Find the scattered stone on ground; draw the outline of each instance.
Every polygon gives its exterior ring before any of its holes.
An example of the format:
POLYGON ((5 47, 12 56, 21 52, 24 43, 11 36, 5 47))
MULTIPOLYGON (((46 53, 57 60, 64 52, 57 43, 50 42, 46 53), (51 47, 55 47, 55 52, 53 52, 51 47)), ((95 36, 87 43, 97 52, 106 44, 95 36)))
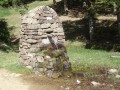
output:
POLYGON ((32 66, 26 66, 26 68, 30 69, 34 69, 33 68, 32 66))
POLYGON ((1 69, 0 70, 0 90, 29 90, 29 85, 24 85, 26 84, 22 82, 22 77, 21 79, 22 74, 12 73, 8 72, 7 70, 1 69))
POLYGON ((76 82, 76 84, 80 84, 81 82, 81 81, 77 79, 76 82))
POLYGON ((98 82, 92 81, 91 84, 95 87, 100 86, 98 85, 102 85, 98 82))
POLYGON ((118 79, 120 79, 120 75, 116 74, 118 75, 114 76, 118 79))
POLYGON ((118 70, 116 69, 111 69, 107 72, 110 74, 118 74, 118 70))
MULTIPOLYGON (((81 84, 76 84, 75 79, 75 78, 70 77, 72 78, 65 79, 61 78, 57 79, 46 78, 45 76, 41 76, 30 74, 32 75, 26 75, 15 73, 8 72, 7 70, 0 69, 0 90, 120 90, 120 88, 118 84, 110 83, 105 82, 105 83, 93 81, 91 83, 90 81, 83 78, 84 79, 78 78, 77 81, 78 83, 81 82, 79 83, 81 84)), ((115 75, 118 76, 120 75, 115 75)))

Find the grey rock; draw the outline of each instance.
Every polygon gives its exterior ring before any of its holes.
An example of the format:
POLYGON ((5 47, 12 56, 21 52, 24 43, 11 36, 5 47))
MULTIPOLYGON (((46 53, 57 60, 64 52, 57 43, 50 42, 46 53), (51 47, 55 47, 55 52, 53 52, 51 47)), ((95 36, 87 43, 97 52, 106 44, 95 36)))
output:
POLYGON ((34 69, 33 68, 32 66, 26 66, 26 68, 30 69, 34 69))
POLYGON ((91 84, 95 87, 100 86, 98 85, 102 85, 98 82, 92 81, 91 84))
POLYGON ((107 72, 110 74, 117 74, 118 72, 118 70, 116 69, 111 69, 107 72))
POLYGON ((41 28, 44 29, 48 28, 52 25, 49 23, 44 23, 46 24, 41 24, 41 28))
POLYGON ((27 42, 30 43, 37 43, 39 41, 32 39, 28 39, 27 42))
POLYGON ((37 56, 37 61, 40 62, 44 62, 44 60, 43 56, 37 56))

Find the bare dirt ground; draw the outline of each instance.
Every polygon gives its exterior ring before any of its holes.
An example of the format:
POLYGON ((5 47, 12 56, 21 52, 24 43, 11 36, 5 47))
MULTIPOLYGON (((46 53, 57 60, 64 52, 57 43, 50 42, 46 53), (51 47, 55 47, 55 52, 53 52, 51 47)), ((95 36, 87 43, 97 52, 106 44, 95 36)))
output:
POLYGON ((1 69, 0 70, 0 90, 30 90, 27 88, 29 88, 27 84, 26 86, 24 82, 23 84, 21 77, 20 79, 21 74, 17 74, 8 72, 7 70, 1 69))
POLYGON ((29 75, 18 74, 16 73, 12 73, 4 69, 0 69, 0 90, 120 90, 120 89, 119 85, 112 84, 108 83, 107 84, 105 83, 100 82, 100 83, 93 81, 92 82, 94 83, 91 83, 91 81, 84 78, 84 79, 77 77, 79 78, 63 78, 55 79, 47 78, 43 76, 37 76, 33 74, 29 75), (80 81, 81 82, 76 82, 76 80, 80 81))
POLYGON ((58 88, 60 84, 58 81, 54 81, 50 79, 40 76, 30 75, 25 75, 14 73, 12 73, 4 69, 0 69, 0 90, 56 90, 60 89, 58 88))
MULTIPOLYGON (((62 22, 67 21, 75 21, 83 19, 85 17, 75 17, 63 16, 63 15, 59 17, 62 22)), ((98 16, 97 18, 100 20, 109 20, 116 21, 117 20, 117 16, 109 15, 105 15, 107 16, 98 16)))

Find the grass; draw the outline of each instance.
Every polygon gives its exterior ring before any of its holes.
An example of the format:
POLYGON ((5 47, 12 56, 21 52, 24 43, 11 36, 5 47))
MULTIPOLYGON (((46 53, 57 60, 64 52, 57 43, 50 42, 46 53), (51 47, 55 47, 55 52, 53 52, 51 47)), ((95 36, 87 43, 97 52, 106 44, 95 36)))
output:
POLYGON ((10 13, 8 9, 6 8, 4 8, 0 7, 0 17, 4 17, 10 15, 10 13))
POLYGON ((72 45, 68 46, 67 51, 68 49, 68 53, 70 60, 71 64, 72 62, 73 71, 79 71, 83 69, 85 69, 89 67, 94 68, 98 67, 99 69, 99 67, 112 68, 119 68, 120 70, 120 58, 113 58, 110 56, 120 56, 120 53, 118 52, 110 52, 99 50, 86 49, 80 46, 79 48, 78 44, 76 47, 73 43, 72 45))
POLYGON ((32 73, 30 72, 32 71, 22 66, 18 63, 19 59, 19 54, 14 52, 10 52, 8 53, 1 52, 0 55, 0 68, 4 68, 13 72, 26 74, 32 73))
MULTIPOLYGON (((101 67, 110 68, 119 68, 120 70, 120 58, 113 58, 110 56, 119 56, 120 54, 120 53, 116 52, 111 52, 96 50, 84 49, 83 47, 79 47, 77 41, 77 45, 76 47, 74 42, 73 44, 68 46, 67 48, 69 57, 70 59, 70 63, 71 61, 73 71, 86 71, 97 68, 101 67)), ((23 67, 18 64, 19 58, 19 54, 14 52, 12 52, 10 51, 9 53, 1 52, 0 57, 0 67, 3 68, 13 71, 17 72, 26 73, 30 73, 31 71, 23 67)))

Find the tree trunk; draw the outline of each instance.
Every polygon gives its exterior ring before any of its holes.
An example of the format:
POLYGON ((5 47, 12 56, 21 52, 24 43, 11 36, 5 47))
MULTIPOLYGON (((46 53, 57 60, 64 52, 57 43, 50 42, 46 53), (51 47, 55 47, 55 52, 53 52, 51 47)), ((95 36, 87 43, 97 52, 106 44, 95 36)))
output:
POLYGON ((68 7, 67 0, 63 0, 64 2, 64 10, 67 15, 68 12, 68 7))
POLYGON ((120 37, 120 8, 118 8, 117 12, 117 16, 118 28, 118 33, 120 37))
POLYGON ((115 15, 117 11, 117 7, 116 3, 113 3, 113 12, 115 15))
POLYGON ((56 5, 56 0, 53 0, 53 5, 56 5))
POLYGON ((93 18, 91 16, 89 19, 89 31, 90 41, 94 40, 93 39, 94 30, 93 23, 93 18))

